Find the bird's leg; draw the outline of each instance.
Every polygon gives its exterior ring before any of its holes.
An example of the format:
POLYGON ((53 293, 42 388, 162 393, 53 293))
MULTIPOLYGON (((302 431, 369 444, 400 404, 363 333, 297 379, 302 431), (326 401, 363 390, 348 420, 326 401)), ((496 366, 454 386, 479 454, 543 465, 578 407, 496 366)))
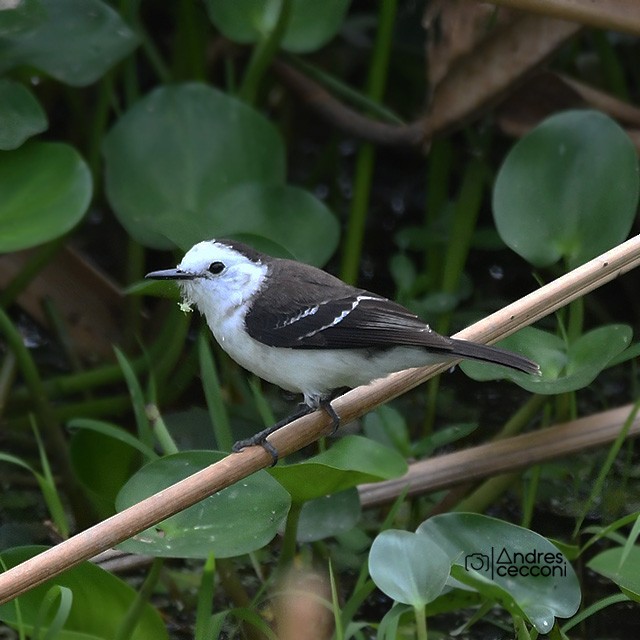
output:
POLYGON ((260 445, 272 456, 273 460, 272 467, 278 462, 279 456, 277 449, 266 438, 276 431, 297 419, 309 414, 317 409, 321 409, 325 411, 332 420, 332 429, 329 435, 333 435, 339 427, 341 421, 339 416, 333 408, 330 401, 340 393, 338 393, 320 400, 317 407, 311 407, 303 403, 299 410, 271 426, 246 439, 238 441, 232 446, 232 452, 238 452, 247 447, 251 446, 260 445))
POLYGON ((273 458, 272 467, 277 463, 279 456, 277 449, 267 440, 267 437, 276 431, 297 419, 309 414, 316 409, 303 403, 299 410, 271 426, 255 434, 249 438, 235 442, 232 448, 232 452, 238 452, 246 447, 258 445, 262 446, 273 458))
MULTIPOLYGON (((338 428, 340 427, 341 421, 340 417, 335 410, 331 404, 331 400, 337 396, 335 395, 330 396, 330 397, 320 400, 319 407, 327 413, 332 420, 332 429, 329 435, 334 435, 338 428)), ((336 395, 340 395, 339 393, 336 395)))

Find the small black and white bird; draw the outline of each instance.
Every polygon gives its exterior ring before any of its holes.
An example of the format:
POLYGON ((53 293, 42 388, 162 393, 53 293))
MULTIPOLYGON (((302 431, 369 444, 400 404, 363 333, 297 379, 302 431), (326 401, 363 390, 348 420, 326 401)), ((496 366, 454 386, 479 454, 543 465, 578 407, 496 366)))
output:
POLYGON ((231 240, 211 240, 198 243, 189 250, 176 268, 148 273, 145 278, 178 281, 185 304, 195 305, 204 316, 218 343, 241 366, 263 379, 289 391, 304 394, 304 409, 294 416, 234 445, 234 450, 260 443, 277 459, 277 453, 265 437, 292 419, 321 407, 331 415, 336 429, 340 420, 329 403, 335 390, 356 387, 405 369, 461 359, 472 359, 495 363, 531 374, 539 373, 538 365, 525 357, 496 347, 445 337, 435 332, 417 316, 399 304, 381 296, 349 285, 318 268, 294 261, 265 255, 242 243, 231 240))

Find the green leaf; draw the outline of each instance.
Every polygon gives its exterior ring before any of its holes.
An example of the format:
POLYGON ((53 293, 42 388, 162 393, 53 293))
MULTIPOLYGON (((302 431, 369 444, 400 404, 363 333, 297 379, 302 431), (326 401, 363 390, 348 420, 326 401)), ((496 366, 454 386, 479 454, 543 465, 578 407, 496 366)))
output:
POLYGON ((329 449, 301 463, 272 467, 268 472, 282 484, 290 494, 293 501, 299 503, 342 491, 363 483, 390 479, 403 475, 407 469, 406 460, 396 452, 378 443, 359 436, 347 436, 340 439, 329 449))
POLYGON ((66 144, 31 142, 15 150, 0 152, 0 252, 9 252, 31 247, 61 236, 78 223, 87 209, 91 198, 92 186, 90 171, 76 150, 66 144))
MULTIPOLYGON (((0 620, 16 629, 20 624, 26 635, 31 637, 36 620, 49 591, 59 585, 62 594, 72 592, 72 602, 62 629, 55 636, 56 640, 110 640, 115 637, 120 625, 136 599, 136 592, 123 581, 91 563, 85 562, 34 588, 16 599, 0 606, 0 620), (20 618, 16 610, 16 604, 20 609, 20 618)), ((146 640, 150 638, 161 640, 168 638, 165 626, 157 610, 148 604, 143 604, 138 623, 131 636, 131 640, 146 640)), ((43 551, 45 547, 28 546, 8 549, 1 553, 1 560, 9 569, 43 551)), ((59 609, 55 606, 50 608, 40 627, 41 637, 49 630, 59 609)), ((68 606, 70 598, 65 598, 68 606)))
POLYGON ((573 569, 561 552, 545 538, 527 529, 486 516, 470 513, 451 513, 435 516, 418 527, 417 533, 425 536, 438 545, 458 567, 451 571, 458 580, 482 593, 488 598, 497 600, 514 615, 526 617, 540 633, 548 633, 554 625, 555 617, 567 618, 573 615, 579 607, 581 598, 579 582, 573 569))
POLYGON ((609 579, 620 587, 626 595, 636 601, 640 603, 640 547, 632 546, 627 550, 623 547, 616 547, 608 549, 591 559, 587 564, 590 569, 609 579))
MULTIPOLYGON (((336 35, 342 24, 351 0, 325 0, 318 2, 311 0, 291 0, 291 13, 281 46, 285 50, 301 53, 314 51, 323 46, 336 35)), ((274 28, 280 11, 281 0, 206 0, 206 6, 211 20, 222 33, 230 39, 245 44, 252 44, 266 39, 274 28)))
POLYGON ((105 74, 107 70, 133 50, 137 44, 137 36, 110 6, 98 0, 40 0, 45 14, 41 20, 34 19, 30 28, 24 28, 0 40, 0 73, 24 64, 33 66, 62 82, 74 86, 83 86, 93 83, 105 74))
POLYGON ((484 381, 503 378, 510 379, 523 388, 534 393, 553 395, 577 390, 588 386, 611 361, 631 343, 632 331, 628 325, 607 325, 593 330, 581 336, 569 346, 558 336, 536 328, 528 327, 499 342, 499 346, 526 355, 540 364, 542 376, 529 375, 511 370, 501 366, 468 361, 461 363, 461 369, 474 380, 484 381))
POLYGON ((415 608, 422 607, 439 596, 444 588, 450 572, 451 562, 446 553, 427 537, 406 531, 394 530, 387 530, 378 535, 372 544, 369 556, 369 571, 373 580, 381 591, 398 602, 411 605, 415 608))
POLYGON ((37 100, 29 90, 21 84, 7 79, 0 79, 0 150, 7 150, 14 149, 20 146, 30 137, 46 130, 48 125, 46 115, 37 100))
POLYGON ((188 248, 204 237, 233 237, 245 240, 256 247, 263 248, 269 253, 274 253, 250 237, 256 235, 284 248, 297 260, 318 266, 326 264, 338 245, 340 229, 337 219, 323 203, 310 193, 298 187, 257 183, 248 183, 226 191, 205 208, 200 228, 193 229, 188 240, 178 243, 184 248, 188 248))
POLYGON ((368 438, 397 451, 404 457, 409 457, 411 450, 411 443, 408 428, 404 416, 396 409, 389 405, 381 405, 363 417, 363 429, 365 434, 368 438))
POLYGON ((550 117, 519 141, 512 149, 498 173, 493 194, 494 217, 498 231, 508 246, 537 267, 548 266, 563 258, 571 269, 626 240, 635 216, 639 193, 638 162, 636 151, 629 137, 612 119, 600 113, 586 110, 566 112, 550 117))
POLYGON ((286 254, 316 265, 324 264, 337 247, 339 227, 335 218, 322 202, 303 190, 285 185, 285 150, 279 134, 273 125, 255 110, 234 98, 201 84, 190 83, 157 89, 139 102, 120 119, 106 138, 104 146, 107 195, 121 223, 133 237, 144 245, 157 248, 169 248, 177 244, 185 250, 204 239, 234 236, 270 253, 286 254))
MULTIPOLYGON (((218 558, 237 556, 257 550, 266 544, 275 536, 289 509, 290 501, 288 494, 263 470, 252 475, 124 542, 120 547, 126 551, 166 557, 197 558, 206 558, 212 553, 218 558)), ((224 458, 225 454, 208 451, 189 451, 168 456, 148 464, 137 472, 122 489, 116 501, 117 510, 122 510, 163 489, 224 458)))
MULTIPOLYGON (((115 499, 122 487, 140 465, 142 460, 139 450, 147 449, 130 434, 117 426, 86 419, 78 419, 69 426, 85 427, 72 434, 70 445, 70 456, 74 472, 91 497, 94 504, 100 511, 101 517, 105 518, 115 513, 115 499), (136 448, 132 447, 135 441, 136 448)), ((153 451, 147 451, 147 455, 156 457, 153 451)))
MULTIPOLYGON (((170 248, 174 245, 173 236, 184 224, 193 230, 206 223, 204 211, 214 199, 235 186, 253 181, 275 184, 283 184, 285 173, 284 147, 276 128, 262 116, 242 102, 202 84, 190 83, 156 89, 137 103, 119 120, 106 137, 104 147, 107 195, 121 223, 133 237, 144 245, 156 248, 170 248)), ((233 216, 238 212, 225 212, 225 216, 233 216)))
POLYGON ((354 487, 347 490, 314 499, 305 503, 302 507, 296 535, 298 542, 312 542, 344 533, 352 529, 357 523, 360 517, 361 509, 358 490, 354 487))
POLYGON ((158 455, 152 448, 145 444, 138 438, 118 425, 99 420, 92 419, 76 418, 67 423, 70 430, 79 429, 93 431, 111 439, 117 440, 132 449, 139 451, 143 456, 149 460, 157 459, 158 455))
POLYGON ((0 11, 0 37, 2 38, 14 36, 35 26, 45 20, 46 14, 41 4, 40 0, 22 0, 9 6, 5 3, 0 11))

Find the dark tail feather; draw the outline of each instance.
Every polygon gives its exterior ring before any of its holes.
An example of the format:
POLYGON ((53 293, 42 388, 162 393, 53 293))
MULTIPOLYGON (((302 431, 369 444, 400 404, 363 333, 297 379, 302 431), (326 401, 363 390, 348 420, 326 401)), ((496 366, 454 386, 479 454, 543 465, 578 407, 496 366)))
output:
POLYGON ((452 339, 453 347, 452 355, 460 357, 464 359, 470 359, 488 362, 502 365, 531 374, 540 375, 540 368, 538 364, 531 360, 525 357, 510 351, 493 346, 480 344, 463 340, 452 339))

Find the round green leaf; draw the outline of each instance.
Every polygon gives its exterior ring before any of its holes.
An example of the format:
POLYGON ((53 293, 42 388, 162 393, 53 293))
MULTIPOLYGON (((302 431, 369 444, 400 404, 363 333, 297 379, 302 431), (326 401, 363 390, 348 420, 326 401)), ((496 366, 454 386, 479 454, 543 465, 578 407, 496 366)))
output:
POLYGON ((623 547, 616 547, 608 549, 591 559, 587 564, 590 569, 608 578, 616 584, 631 598, 640 603, 640 548, 634 545, 627 549, 623 547))
POLYGON ((498 231, 506 244, 535 266, 544 267, 563 258, 571 269, 626 240, 635 216, 639 193, 638 160, 634 146, 624 131, 609 117, 594 111, 568 111, 548 119, 520 140, 509 153, 497 176, 493 196, 494 217, 498 231))
POLYGON ((347 436, 340 439, 327 450, 301 463, 278 466, 269 469, 269 473, 286 488, 294 502, 301 503, 344 490, 366 482, 374 482, 398 477, 407 472, 407 462, 396 452, 378 443, 359 436, 347 436))
POLYGON ((19 33, 33 27, 44 20, 46 16, 45 12, 41 4, 40 0, 23 0, 19 2, 9 3, 4 3, 0 11, 0 37, 4 38, 10 36, 15 36, 19 33))
MULTIPOLYGON (((275 536, 289 509, 290 499, 285 490, 263 470, 252 475, 124 542, 120 547, 127 551, 165 557, 206 558, 212 553, 219 558, 238 556, 261 548, 275 536)), ((226 454, 209 451, 191 451, 168 456, 144 466, 126 484, 117 497, 116 508, 122 510, 163 489, 222 459, 226 454)))
MULTIPOLYGON (((73 433, 70 444, 70 456, 74 472, 92 499, 94 506, 98 508, 103 519, 114 513, 116 496, 135 469, 139 468, 142 457, 139 452, 124 440, 117 439, 99 431, 84 429, 73 433)), ((123 430, 123 434, 133 440, 133 435, 123 430)), ((112 429, 118 429, 113 424, 112 429)))
MULTIPOLYGON (((284 36, 280 44, 283 49, 293 52, 305 53, 317 50, 333 38, 340 29, 351 0, 324 0, 320 2, 312 0, 291 0, 291 11, 284 36)), ((259 42, 267 38, 274 29, 281 9, 282 0, 206 0, 207 9, 211 20, 222 33, 232 40, 246 44, 259 42)))
MULTIPOLYGON (((21 627, 27 636, 31 638, 47 593, 55 585, 71 590, 73 596, 70 611, 62 629, 55 636, 56 640, 104 640, 116 637, 125 619, 136 605, 140 607, 137 623, 130 636, 131 640, 146 640, 150 638, 161 640, 168 638, 166 627, 157 610, 147 603, 136 602, 138 598, 136 591, 120 579, 89 562, 84 562, 32 589, 10 602, 0 605, 0 620, 14 628, 21 627)), ((45 550, 45 547, 27 546, 4 550, 1 555, 3 567, 11 568, 45 550)), ((40 629, 39 638, 46 638, 57 606, 53 606, 40 629)))
POLYGON ((297 542, 313 542, 344 533, 352 529, 358 522, 361 512, 361 505, 357 489, 354 487, 341 492, 321 497, 307 502, 302 506, 296 534, 297 542))
POLYGON ((406 531, 396 530, 387 530, 378 535, 372 544, 369 556, 369 574, 380 590, 396 601, 418 608, 422 607, 439 596, 444 588, 449 576, 451 562, 447 554, 427 537, 406 531))
POLYGON ((501 366, 469 361, 461 363, 462 370, 474 380, 483 381, 498 379, 510 379, 523 388, 534 393, 553 395, 577 390, 588 386, 608 364, 608 363, 630 345, 633 332, 628 325, 608 325, 593 330, 583 335, 567 347, 563 339, 554 334, 531 327, 526 328, 499 342, 500 346, 527 356, 540 364, 542 376, 534 376, 511 370, 501 366))
POLYGON ((30 137, 45 130, 48 125, 46 115, 38 102, 31 92, 22 84, 6 79, 0 79, 0 150, 14 149, 20 146, 30 137))
MULTIPOLYGON (((103 149, 106 163, 106 187, 107 195, 121 223, 134 238, 144 245, 156 248, 170 248, 187 233, 193 235, 198 228, 211 226, 205 213, 214 200, 230 189, 244 183, 256 182, 278 184, 284 183, 285 168, 284 149, 279 134, 272 124, 246 104, 202 84, 191 83, 157 89, 134 105, 116 124, 106 137, 103 149)), ((238 211, 219 213, 223 217, 234 217, 238 211)), ((197 240, 206 239, 206 233, 201 232, 197 240)))
POLYGON ((44 18, 29 29, 23 29, 11 36, 3 38, 0 44, 0 72, 22 65, 33 66, 53 77, 72 86, 83 86, 93 83, 106 73, 108 69, 134 49, 137 44, 137 36, 110 6, 98 0, 41 0, 44 10, 44 18))
POLYGON ((418 527, 417 533, 426 537, 441 549, 453 563, 462 568, 452 572, 458 579, 492 599, 496 599, 513 614, 520 616, 524 614, 540 633, 549 633, 556 617, 567 618, 573 615, 579 607, 581 598, 579 582, 572 567, 561 552, 545 538, 530 530, 483 515, 470 513, 450 513, 435 516, 418 527))
POLYGON ((78 223, 87 209, 91 198, 92 186, 90 171, 81 157, 72 147, 63 144, 31 142, 15 150, 0 152, 0 252, 14 251, 34 246, 61 236, 78 223))
POLYGON ((284 248, 295 259, 318 266, 325 265, 335 250, 339 240, 340 230, 338 221, 328 208, 313 195, 297 187, 259 183, 247 183, 226 191, 208 205, 203 212, 203 218, 196 227, 177 229, 175 218, 170 221, 163 218, 161 223, 165 229, 173 229, 180 233, 188 233, 188 237, 181 238, 180 246, 187 249, 204 237, 233 237, 245 240, 253 245, 259 245, 251 236, 258 236, 284 248))

